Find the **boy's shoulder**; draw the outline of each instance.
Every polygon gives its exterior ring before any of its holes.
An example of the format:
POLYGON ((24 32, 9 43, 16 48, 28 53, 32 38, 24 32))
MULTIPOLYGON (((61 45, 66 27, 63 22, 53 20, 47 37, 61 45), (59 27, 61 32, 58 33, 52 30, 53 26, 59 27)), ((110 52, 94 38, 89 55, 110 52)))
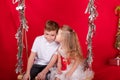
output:
POLYGON ((38 36, 34 39, 44 39, 44 35, 39 35, 41 36, 38 36))
POLYGON ((43 41, 44 41, 44 36, 42 35, 40 36, 35 37, 34 41, 36 42, 43 41))

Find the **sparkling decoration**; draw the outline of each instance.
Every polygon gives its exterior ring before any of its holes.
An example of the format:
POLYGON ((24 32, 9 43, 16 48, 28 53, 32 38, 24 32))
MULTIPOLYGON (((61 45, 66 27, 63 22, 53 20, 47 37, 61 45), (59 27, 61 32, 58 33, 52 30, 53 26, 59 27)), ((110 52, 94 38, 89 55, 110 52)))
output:
POLYGON ((18 7, 17 5, 16 9, 19 13, 20 23, 20 25, 18 29, 16 35, 15 33, 15 37, 17 40, 18 49, 17 58, 18 61, 16 65, 16 73, 22 73, 23 60, 22 62, 22 60, 23 48, 25 48, 25 46, 27 51, 27 41, 26 31, 28 31, 28 27, 27 22, 25 16, 25 4, 24 0, 17 0, 13 1, 15 0, 11 1, 14 3, 12 4, 18 3, 18 7), (26 44, 26 45, 24 45, 24 41, 26 44))
POLYGON ((85 63, 85 68, 91 68, 92 66, 93 59, 92 46, 92 40, 94 33, 95 35, 96 27, 94 23, 95 20, 98 15, 98 12, 97 14, 95 3, 94 5, 95 0, 89 0, 88 6, 87 7, 85 13, 86 15, 88 13, 89 14, 88 21, 89 19, 88 24, 88 28, 89 26, 87 35, 86 39, 87 45, 87 57, 85 63))
POLYGON ((19 1, 21 0, 12 0, 13 5, 14 4, 18 2, 19 1))
POLYGON ((118 27, 116 37, 115 47, 119 52, 118 58, 119 56, 120 58, 120 6, 117 6, 115 10, 116 17, 117 15, 118 17, 118 27))

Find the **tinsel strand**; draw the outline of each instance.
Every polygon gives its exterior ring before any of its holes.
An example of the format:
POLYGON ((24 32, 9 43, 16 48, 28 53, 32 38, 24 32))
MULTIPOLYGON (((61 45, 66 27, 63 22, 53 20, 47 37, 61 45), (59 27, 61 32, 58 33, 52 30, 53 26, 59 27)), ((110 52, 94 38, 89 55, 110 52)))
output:
POLYGON ((15 35, 15 36, 17 40, 18 49, 17 58, 18 61, 16 65, 17 66, 16 69, 16 73, 21 73, 22 71, 23 61, 22 60, 23 48, 25 48, 24 43, 24 37, 26 42, 26 31, 28 31, 27 20, 26 22, 25 13, 25 4, 24 0, 18 0, 14 1, 14 0, 13 1, 14 4, 18 2, 18 7, 17 5, 16 9, 19 13, 20 25, 18 29, 16 34, 15 35))
POLYGON ((94 3, 94 0, 89 0, 89 2, 85 12, 85 14, 88 13, 89 14, 88 21, 89 19, 88 24, 88 28, 89 26, 87 35, 86 39, 87 47, 87 57, 85 63, 85 68, 91 68, 92 67, 93 57, 92 46, 92 42, 93 34, 94 36, 96 29, 96 25, 95 27, 94 21, 96 18, 98 14, 97 15, 96 7, 94 3))

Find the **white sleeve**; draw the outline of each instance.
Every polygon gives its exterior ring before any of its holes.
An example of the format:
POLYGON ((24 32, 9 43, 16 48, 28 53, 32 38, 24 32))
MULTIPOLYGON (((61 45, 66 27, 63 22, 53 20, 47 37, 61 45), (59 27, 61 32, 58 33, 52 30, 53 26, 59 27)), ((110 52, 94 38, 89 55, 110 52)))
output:
POLYGON ((58 54, 59 44, 56 48, 56 50, 54 54, 58 54))
POLYGON ((32 46, 31 51, 36 53, 37 52, 37 48, 38 40, 36 37, 35 39, 32 46))

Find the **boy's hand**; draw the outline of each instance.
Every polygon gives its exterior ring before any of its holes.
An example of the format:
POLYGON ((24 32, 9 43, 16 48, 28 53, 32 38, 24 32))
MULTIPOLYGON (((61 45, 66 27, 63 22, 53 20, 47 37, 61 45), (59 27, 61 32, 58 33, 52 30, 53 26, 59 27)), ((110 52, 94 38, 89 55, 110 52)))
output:
POLYGON ((30 80, 30 74, 27 74, 27 73, 23 76, 23 80, 30 80))
POLYGON ((45 80, 46 76, 46 74, 47 73, 41 72, 36 76, 37 80, 45 80))

